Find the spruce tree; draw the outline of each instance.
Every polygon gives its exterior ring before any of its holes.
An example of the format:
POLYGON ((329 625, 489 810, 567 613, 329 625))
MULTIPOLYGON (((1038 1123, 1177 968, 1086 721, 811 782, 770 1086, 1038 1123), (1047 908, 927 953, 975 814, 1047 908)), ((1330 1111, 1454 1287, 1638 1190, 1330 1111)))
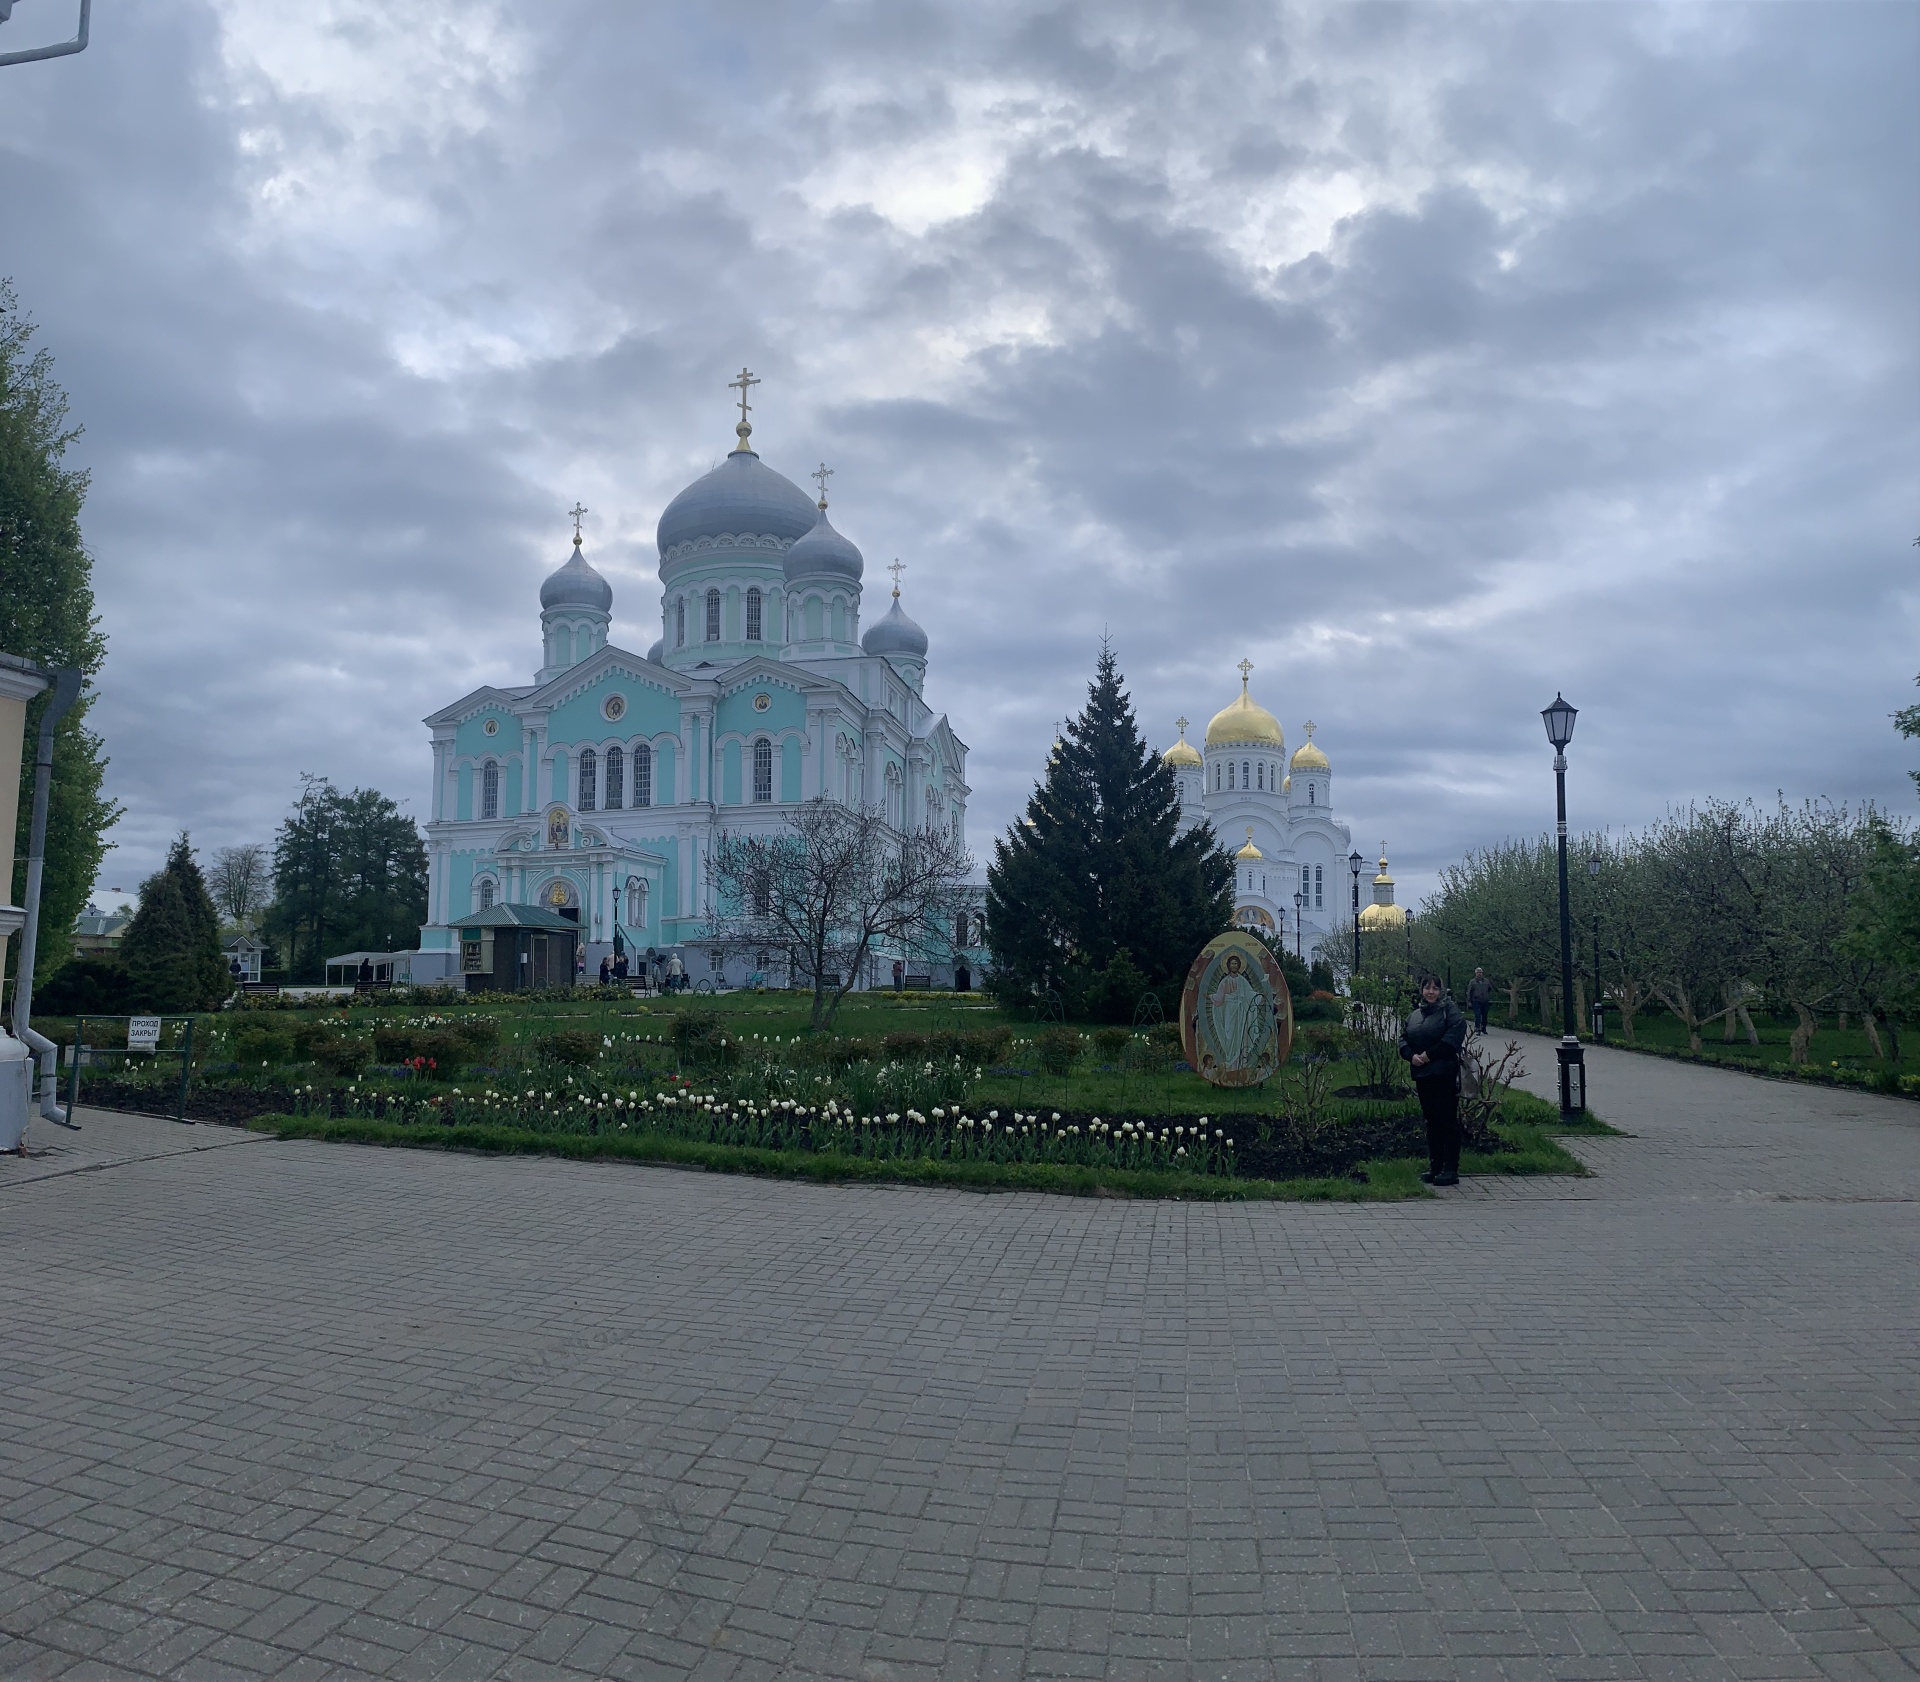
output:
POLYGON ((1206 821, 1182 834, 1175 779, 1139 731, 1110 646, 1103 646, 1085 708, 1057 741, 1024 815, 997 843, 988 875, 988 943, 994 959, 993 991, 1011 1004, 1032 1006, 1044 991, 1057 992, 1071 1015, 1130 1022, 1140 992, 1153 989, 1170 1010, 1193 958, 1203 944, 1230 924, 1233 865, 1206 821))
POLYGON ((141 885, 139 905, 122 941, 121 954, 142 1008, 177 1013, 212 1008, 229 992, 232 980, 220 947, 218 916, 185 833, 174 842, 164 868, 141 885))

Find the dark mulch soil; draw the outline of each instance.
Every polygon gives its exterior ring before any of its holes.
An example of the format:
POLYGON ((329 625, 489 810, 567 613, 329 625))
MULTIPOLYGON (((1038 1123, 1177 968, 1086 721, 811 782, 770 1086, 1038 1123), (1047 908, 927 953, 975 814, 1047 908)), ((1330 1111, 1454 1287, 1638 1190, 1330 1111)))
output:
MULTIPOLYGON (((292 1088, 214 1087, 194 1086, 188 1092, 185 1110, 188 1119, 240 1126, 261 1115, 288 1112, 293 1106, 292 1088)), ((137 1112, 152 1115, 172 1116, 176 1111, 178 1086, 139 1083, 103 1076, 90 1078, 83 1070, 80 1093, 80 1107, 137 1112)), ((60 1097, 64 1103, 67 1089, 63 1081, 60 1097)))

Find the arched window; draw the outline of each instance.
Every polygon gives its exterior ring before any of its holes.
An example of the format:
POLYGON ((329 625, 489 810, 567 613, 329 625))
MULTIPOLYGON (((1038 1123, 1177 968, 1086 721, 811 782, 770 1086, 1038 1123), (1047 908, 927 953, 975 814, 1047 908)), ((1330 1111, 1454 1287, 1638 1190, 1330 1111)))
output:
POLYGON ((1241 785, 1243 790, 1253 787, 1249 777, 1249 763, 1244 760, 1241 764, 1241 785))
POLYGON ((683 597, 675 602, 675 647, 684 646, 686 630, 686 605, 683 597))
POLYGON ((1308 786, 1309 800, 1309 805, 1313 806, 1317 804, 1317 787, 1310 782, 1308 786))
POLYGON ((1302 865, 1300 869, 1300 890, 1303 898, 1308 894, 1310 887, 1310 880, 1309 867, 1302 865))
POLYGON ((650 807, 652 798, 652 756, 650 746, 644 743, 635 744, 632 754, 632 805, 636 808, 650 807))
POLYGON ((481 819, 486 820, 498 819, 499 814, 499 768, 496 762, 489 760, 483 765, 481 777, 481 819))
POLYGON ((1235 789, 1235 766, 1233 761, 1227 761, 1227 788, 1230 792, 1235 789))
POLYGON ((762 803, 771 802, 773 798, 773 754, 771 741, 761 738, 753 744, 752 801, 762 803))
POLYGON ((607 749, 605 768, 605 789, 604 810, 616 810, 622 807, 624 800, 624 752, 619 746, 607 749))
POLYGON ((762 641, 762 592, 757 588, 749 588, 746 597, 746 641, 762 641))
POLYGON ((495 903, 495 882, 490 878, 483 878, 479 885, 479 909, 484 910, 491 908, 495 903))
POLYGON ((1260 762, 1257 767, 1256 784, 1257 789, 1264 791, 1266 786, 1265 775, 1266 771, 1265 762, 1260 762))
POLYGON ((578 810, 591 811, 595 809, 597 796, 597 757, 591 748, 582 751, 579 758, 579 787, 578 810))
POLYGON ((721 640, 721 597, 717 588, 708 588, 705 599, 705 640, 711 642, 721 640))
POLYGON ((1324 905, 1324 867, 1320 865, 1314 865, 1314 882, 1313 901, 1316 909, 1322 909, 1324 905))
POLYGON ((969 919, 967 912, 962 912, 957 915, 956 924, 955 945, 963 947, 968 943, 969 919))
POLYGON ((648 893, 646 880, 630 875, 626 880, 626 893, 622 908, 622 918, 625 925, 638 929, 645 927, 647 920, 647 905, 648 893))
POLYGON ((1213 783, 1214 785, 1214 791, 1218 792, 1221 788, 1221 767, 1219 762, 1215 762, 1213 769, 1214 773, 1213 783))

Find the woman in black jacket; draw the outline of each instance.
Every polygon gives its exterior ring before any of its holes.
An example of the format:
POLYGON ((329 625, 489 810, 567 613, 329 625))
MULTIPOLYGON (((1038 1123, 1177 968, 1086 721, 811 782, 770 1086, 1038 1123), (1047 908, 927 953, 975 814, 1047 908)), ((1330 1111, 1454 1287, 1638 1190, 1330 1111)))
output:
POLYGON ((1467 1034, 1467 1021, 1436 975, 1428 974, 1421 981, 1420 1002, 1407 1019, 1399 1044, 1400 1055, 1409 1061, 1428 1134, 1430 1169, 1421 1179, 1436 1186, 1457 1186, 1461 1140, 1459 1113, 1460 1053, 1467 1034))

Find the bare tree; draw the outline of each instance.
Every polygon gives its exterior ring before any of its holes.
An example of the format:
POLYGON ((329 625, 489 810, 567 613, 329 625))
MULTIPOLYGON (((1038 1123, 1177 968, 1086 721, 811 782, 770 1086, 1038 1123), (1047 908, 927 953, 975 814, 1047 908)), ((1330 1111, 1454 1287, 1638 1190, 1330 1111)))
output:
POLYGON ((830 1026, 870 954, 880 942, 917 956, 941 950, 963 901, 961 891, 973 865, 963 846, 942 828, 902 835, 879 812, 818 798, 797 809, 783 834, 722 836, 709 857, 708 879, 713 905, 709 937, 720 944, 775 948, 786 952, 795 982, 812 987, 812 1027, 830 1026))
POLYGON ((232 924, 248 926, 264 911, 271 898, 272 885, 267 847, 258 843, 220 848, 214 853, 207 877, 209 891, 219 912, 232 924))

